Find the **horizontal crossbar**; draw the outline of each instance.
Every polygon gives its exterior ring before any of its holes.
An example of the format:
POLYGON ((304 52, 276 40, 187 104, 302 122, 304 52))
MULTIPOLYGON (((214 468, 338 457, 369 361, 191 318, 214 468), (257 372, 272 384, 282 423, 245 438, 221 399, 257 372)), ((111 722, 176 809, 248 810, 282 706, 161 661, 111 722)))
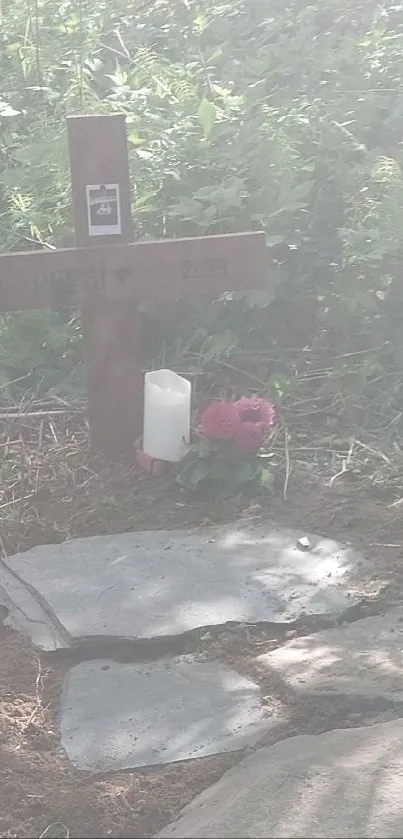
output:
POLYGON ((214 297, 226 291, 237 291, 266 288, 268 276, 268 257, 264 232, 258 232, 125 244, 104 245, 96 247, 0 254, 0 311, 75 307, 98 300, 123 301, 149 299, 161 300, 188 299, 199 297, 214 297))

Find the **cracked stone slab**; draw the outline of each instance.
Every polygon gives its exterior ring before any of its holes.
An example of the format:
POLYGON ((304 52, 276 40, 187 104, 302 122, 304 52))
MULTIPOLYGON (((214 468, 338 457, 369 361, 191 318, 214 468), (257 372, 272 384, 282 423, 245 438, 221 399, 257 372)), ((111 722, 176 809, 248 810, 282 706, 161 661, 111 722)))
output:
POLYGON ((119 664, 112 661, 94 661, 81 663, 73 668, 66 678, 61 711, 61 743, 71 761, 78 769, 98 772, 120 770, 162 764, 236 750, 257 742, 271 722, 262 706, 259 686, 217 662, 199 662, 189 655, 175 658, 167 658, 153 664, 119 664))
POLYGON ((368 839, 387 837, 397 839, 403 835, 403 720, 398 720, 362 728, 332 731, 319 735, 296 736, 259 750, 224 774, 218 782, 207 789, 182 811, 178 820, 156 835, 161 839, 235 839, 239 837, 294 839, 310 836, 318 839, 342 837, 368 839))
POLYGON ((228 622, 290 622, 303 614, 337 616, 354 603, 354 598, 348 590, 350 574, 365 563, 363 558, 349 547, 308 533, 309 549, 300 550, 297 545, 302 533, 261 527, 250 531, 233 528, 202 531, 158 531, 85 538, 39 547, 15 556, 0 564, 0 598, 9 608, 8 622, 17 629, 28 634, 39 647, 49 650, 65 647, 81 639, 107 636, 139 639, 175 636, 200 627, 222 625, 228 622))
POLYGON ((257 657, 257 661, 267 675, 271 675, 296 696, 302 692, 352 694, 374 697, 382 696, 397 701, 403 701, 403 608, 396 608, 386 614, 362 619, 350 624, 297 638, 270 652, 257 657))

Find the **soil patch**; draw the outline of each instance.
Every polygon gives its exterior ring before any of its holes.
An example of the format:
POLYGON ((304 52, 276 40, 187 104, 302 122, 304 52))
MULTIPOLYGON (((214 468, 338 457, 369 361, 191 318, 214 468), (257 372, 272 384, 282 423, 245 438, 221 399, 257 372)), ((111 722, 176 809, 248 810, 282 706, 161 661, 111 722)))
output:
MULTIPOLYGON (((287 501, 283 500, 284 475, 278 475, 275 493, 249 500, 231 499, 220 502, 190 497, 168 478, 150 478, 134 467, 95 463, 89 458, 86 438, 77 436, 76 452, 65 451, 62 440, 55 448, 20 455, 17 479, 3 494, 2 546, 6 555, 38 545, 82 536, 156 528, 200 526, 237 521, 253 528, 253 524, 282 525, 300 530, 302 536, 309 531, 351 543, 373 561, 371 569, 356 585, 368 602, 384 608, 401 601, 403 589, 403 507, 365 493, 345 475, 328 487, 322 478, 293 473, 287 487, 287 501)), ((60 749, 58 723, 59 699, 64 674, 75 660, 82 660, 82 650, 64 658, 40 656, 25 639, 0 626, 0 837, 28 837, 152 837, 205 787, 213 783, 244 754, 239 753, 176 764, 156 770, 123 773, 107 778, 75 772, 60 749)), ((403 715, 402 707, 377 699, 366 703, 353 697, 334 696, 328 701, 292 695, 267 677, 260 683, 269 706, 281 705, 283 722, 264 739, 265 744, 298 733, 317 733, 336 727, 358 726, 403 715)), ((241 673, 259 681, 263 679, 252 662, 255 656, 285 642, 295 630, 301 634, 313 631, 313 627, 228 627, 221 633, 188 638, 179 652, 196 651, 220 659, 241 673)), ((110 655, 133 661, 133 649, 119 650, 85 650, 85 657, 110 655)), ((145 648, 137 660, 153 658, 156 653, 145 648)))
POLYGON ((148 837, 160 829, 210 783, 214 783, 237 759, 237 755, 209 758, 181 763, 155 771, 115 774, 111 780, 74 771, 59 747, 58 714, 60 694, 65 668, 54 662, 50 666, 45 658, 39 659, 36 652, 25 639, 3 627, 0 631, 0 836, 5 837, 39 837, 44 834, 49 837, 148 837))
MULTIPOLYGON (((0 631, 1 654, 0 663, 0 836, 8 839, 45 836, 57 839, 64 837, 126 837, 135 839, 154 835, 179 814, 182 808, 251 750, 175 764, 152 770, 120 773, 106 778, 75 771, 60 748, 58 723, 59 703, 64 675, 73 662, 69 656, 38 655, 26 639, 3 627, 0 631)), ((403 716, 403 703, 394 703, 381 698, 365 700, 361 697, 333 696, 328 700, 317 697, 304 697, 292 692, 256 667, 255 655, 282 644, 297 631, 300 635, 309 630, 301 625, 298 630, 260 626, 227 629, 213 637, 206 633, 199 640, 199 653, 226 661, 229 665, 260 683, 270 713, 281 708, 278 725, 264 736, 259 745, 268 745, 295 734, 316 733, 339 727, 358 727, 403 716)))

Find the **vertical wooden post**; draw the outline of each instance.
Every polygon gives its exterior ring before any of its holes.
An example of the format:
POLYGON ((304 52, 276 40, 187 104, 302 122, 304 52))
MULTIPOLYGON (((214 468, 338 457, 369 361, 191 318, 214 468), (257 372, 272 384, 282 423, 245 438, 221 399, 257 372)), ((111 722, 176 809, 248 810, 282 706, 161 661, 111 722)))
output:
MULTIPOLYGON (((83 306, 82 313, 83 341, 88 393, 88 405, 91 441, 95 449, 114 459, 133 453, 133 443, 141 430, 142 398, 142 378, 140 364, 137 302, 123 303, 99 301, 83 306)), ((124 114, 94 116, 71 116, 67 120, 73 207, 76 242, 78 246, 92 246, 133 241, 130 188, 125 119, 124 114), (114 188, 117 201, 113 200, 114 188), (102 188, 97 194, 96 186, 102 188)))

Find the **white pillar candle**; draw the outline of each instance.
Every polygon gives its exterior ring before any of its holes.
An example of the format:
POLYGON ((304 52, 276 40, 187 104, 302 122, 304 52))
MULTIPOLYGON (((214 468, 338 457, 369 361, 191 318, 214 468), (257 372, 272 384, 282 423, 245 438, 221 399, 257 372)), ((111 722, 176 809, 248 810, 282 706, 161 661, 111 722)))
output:
POLYGON ((191 383, 171 370, 162 369, 145 374, 144 395, 143 451, 153 458, 170 462, 178 462, 185 453, 186 445, 189 441, 190 431, 191 383))

